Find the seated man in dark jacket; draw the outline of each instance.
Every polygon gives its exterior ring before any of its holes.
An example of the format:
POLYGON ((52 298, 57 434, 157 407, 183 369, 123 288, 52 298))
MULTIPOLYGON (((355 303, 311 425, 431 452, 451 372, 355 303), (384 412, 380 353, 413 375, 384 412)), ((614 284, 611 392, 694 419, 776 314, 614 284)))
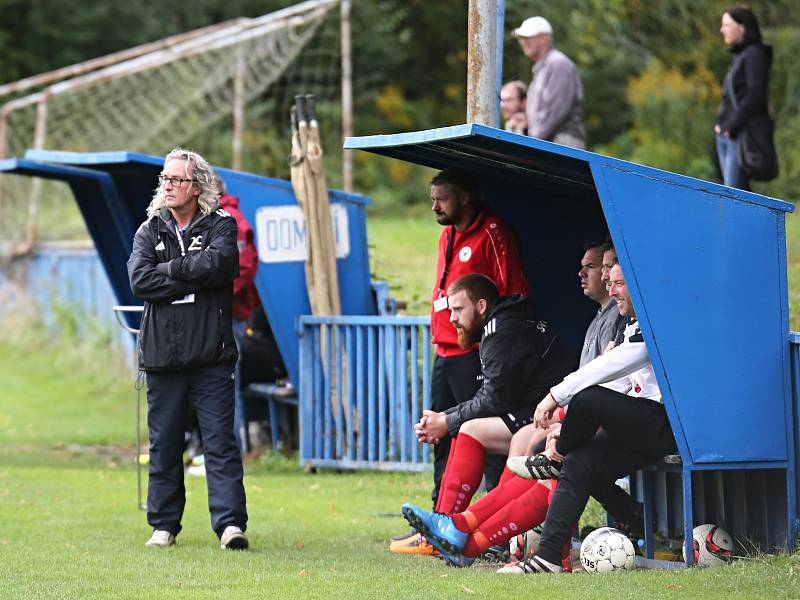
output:
MULTIPOLYGON (((434 443, 448 432, 454 438, 435 512, 449 514, 461 512, 467 507, 481 480, 486 454, 508 454, 510 446, 515 452, 525 451, 530 440, 524 437, 519 448, 512 448, 512 436, 522 428, 532 424, 533 412, 542 392, 546 394, 548 390, 576 367, 577 360, 545 322, 536 320, 532 303, 521 295, 500 299, 496 286, 486 277, 475 273, 461 277, 447 291, 452 321, 459 334, 459 343, 467 345, 480 340, 480 352, 482 384, 473 398, 442 413, 424 411, 422 419, 415 429, 419 442, 434 443)), ((501 478, 501 483, 511 474, 506 470, 501 478)))
POLYGON ((184 431, 189 404, 194 408, 204 443, 209 505, 212 526, 223 548, 244 549, 250 544, 244 532, 247 521, 242 463, 233 432, 234 400, 233 374, 238 355, 232 332, 232 284, 238 273, 237 225, 233 217, 218 206, 213 169, 200 155, 177 148, 168 154, 145 221, 136 232, 128 267, 132 293, 145 302, 138 342, 139 367, 146 372, 150 450, 147 518, 154 531, 146 546, 159 547, 172 546, 180 530, 185 501, 183 470, 184 431))

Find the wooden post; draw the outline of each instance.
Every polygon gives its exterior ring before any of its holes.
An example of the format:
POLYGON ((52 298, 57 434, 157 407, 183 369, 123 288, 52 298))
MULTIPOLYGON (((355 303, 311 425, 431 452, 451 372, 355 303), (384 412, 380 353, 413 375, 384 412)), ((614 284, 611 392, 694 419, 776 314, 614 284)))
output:
MULTIPOLYGON (((0 160, 6 159, 8 116, 8 112, 4 109, 0 111, 0 160)), ((3 175, 0 173, 0 218, 7 218, 3 213, 4 201, 4 186, 3 175)))
POLYGON ((504 47, 505 25, 505 0, 496 0, 497 4, 495 22, 496 29, 495 50, 496 63, 495 76, 495 92, 493 100, 493 112, 494 116, 493 125, 499 128, 500 124, 500 94, 503 82, 503 67, 504 47))
POLYGON ((467 87, 467 122, 494 126, 498 125, 495 106, 497 57, 496 51, 497 37, 497 18, 498 0, 469 0, 468 26, 467 87))
POLYGON ((242 139, 244 127, 245 115, 244 81, 245 73, 245 64, 242 47, 240 44, 236 50, 236 63, 234 77, 233 119, 232 142, 232 154, 231 169, 238 171, 242 171, 242 139))
MULTIPOLYGON (((14 254, 18 256, 32 253, 32 251, 36 240, 38 207, 41 194, 42 180, 38 177, 34 177, 32 181, 29 195, 25 242, 14 254)), ((47 103, 50 95, 46 95, 38 102, 36 117, 34 141, 34 149, 43 149, 45 144, 47 125, 47 116, 48 108, 47 103)))

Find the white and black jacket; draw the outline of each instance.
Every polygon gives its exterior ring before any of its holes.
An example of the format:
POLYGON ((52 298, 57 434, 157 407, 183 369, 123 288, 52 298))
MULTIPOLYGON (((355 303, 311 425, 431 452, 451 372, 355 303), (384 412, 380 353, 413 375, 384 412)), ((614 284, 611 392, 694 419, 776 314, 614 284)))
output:
POLYGON ((163 207, 158 213, 143 223, 136 232, 132 252, 127 264, 131 288, 135 296, 145 301, 138 343, 140 369, 148 371, 178 371, 216 364, 235 364, 238 356, 232 332, 232 283, 238 274, 237 226, 234 217, 219 207, 207 215, 199 214, 183 234, 179 235, 169 210, 163 207))
POLYGON ((566 407, 574 396, 579 392, 594 385, 601 385, 630 396, 647 398, 661 403, 661 395, 638 321, 633 321, 627 325, 623 343, 602 354, 565 378, 562 382, 552 388, 550 392, 560 406, 566 407))

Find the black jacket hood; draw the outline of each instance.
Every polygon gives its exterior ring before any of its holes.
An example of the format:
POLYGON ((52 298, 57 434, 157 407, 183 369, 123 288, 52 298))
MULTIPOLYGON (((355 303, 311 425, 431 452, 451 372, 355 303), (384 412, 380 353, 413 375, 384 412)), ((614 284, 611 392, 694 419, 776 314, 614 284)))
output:
POLYGON ((503 314, 504 318, 519 318, 528 320, 535 319, 536 312, 532 301, 524 295, 513 295, 506 297, 501 297, 490 310, 486 318, 487 322, 499 313, 503 314))

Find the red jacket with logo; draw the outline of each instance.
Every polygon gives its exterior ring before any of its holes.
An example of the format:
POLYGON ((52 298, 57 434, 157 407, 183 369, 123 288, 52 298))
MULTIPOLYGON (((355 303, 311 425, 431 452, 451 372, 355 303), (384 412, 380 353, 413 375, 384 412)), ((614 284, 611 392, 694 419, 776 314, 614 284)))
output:
POLYGON ((233 282, 233 302, 232 307, 233 317, 238 320, 247 320, 255 308, 261 304, 254 282, 258 264, 258 253, 254 241, 254 232, 240 210, 238 197, 222 194, 219 200, 222 207, 235 218, 238 230, 237 237, 237 244, 239 252, 239 275, 233 282))
MULTIPOLYGON (((490 277, 497 286, 501 297, 516 294, 530 296, 530 288, 523 270, 516 236, 507 224, 484 209, 466 230, 459 232, 452 225, 443 228, 439 241, 435 284, 432 297, 433 301, 444 295, 447 288, 462 275, 477 273, 490 277), (452 231, 453 237, 452 254, 444 284, 439 288, 446 262, 448 239, 452 231)), ((441 356, 454 356, 470 352, 478 348, 463 349, 458 344, 458 335, 450 320, 450 312, 447 308, 436 312, 432 305, 431 320, 432 341, 436 344, 436 353, 441 356)))

